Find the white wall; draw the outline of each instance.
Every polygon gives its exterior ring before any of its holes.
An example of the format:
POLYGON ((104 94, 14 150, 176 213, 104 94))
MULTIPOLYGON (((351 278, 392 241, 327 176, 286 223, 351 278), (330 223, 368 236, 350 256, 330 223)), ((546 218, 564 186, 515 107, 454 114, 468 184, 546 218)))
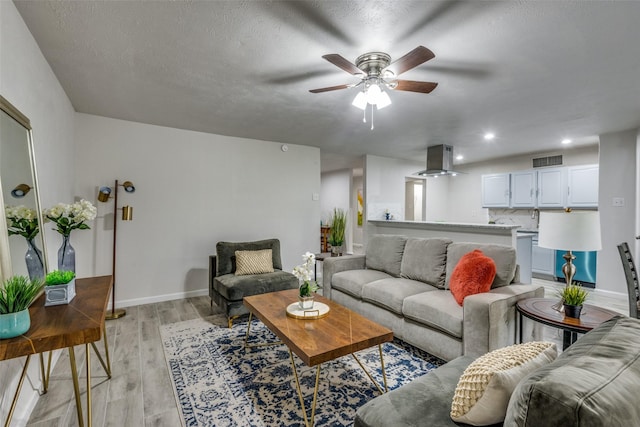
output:
POLYGON ((638 129, 606 134, 600 136, 599 202, 603 249, 598 252, 597 265, 597 288, 601 290, 616 292, 627 294, 625 277, 617 248, 618 244, 626 241, 633 250, 635 241, 636 219, 638 215, 636 211, 636 190, 635 186, 638 167, 636 163, 636 148, 638 136, 638 129), (623 207, 612 207, 612 197, 624 197, 625 203, 623 207))
POLYGON ((411 161, 367 155, 365 159, 365 214, 367 219, 376 220, 383 220, 385 211, 388 210, 396 220, 404 220, 405 198, 405 177, 414 175, 418 171, 424 169, 424 161, 411 161))
POLYGON ((289 144, 289 151, 283 152, 279 143, 222 136, 130 122, 83 114, 76 114, 77 166, 75 195, 97 203, 99 216, 92 226, 92 232, 76 231, 72 236, 77 258, 79 276, 111 274, 112 217, 114 202, 100 203, 96 201, 97 187, 106 185, 113 186, 115 179, 133 181, 137 191, 131 195, 119 190, 119 206, 130 205, 134 207, 134 221, 122 222, 118 211, 116 306, 124 306, 206 293, 208 286, 208 256, 214 253, 217 241, 245 241, 275 237, 280 239, 284 269, 289 270, 299 263, 304 252, 317 250, 319 243, 320 205, 311 196, 320 192, 320 157, 318 148, 289 144))
MULTIPOLYGON (((12 2, 0 0, 0 93, 26 116, 30 119, 33 130, 34 144, 41 200, 44 207, 50 206, 58 201, 71 198, 73 186, 74 166, 74 111, 71 104, 12 2)), ((23 363, 24 358, 0 362, 0 419, 5 420, 23 363)), ((37 390, 40 384, 37 359, 33 359, 28 372, 28 378, 25 382, 12 425, 25 425, 31 408, 35 403, 38 395, 37 390)), ((56 234, 47 225, 45 233, 47 241, 49 265, 55 265, 55 250, 60 243, 56 234)))

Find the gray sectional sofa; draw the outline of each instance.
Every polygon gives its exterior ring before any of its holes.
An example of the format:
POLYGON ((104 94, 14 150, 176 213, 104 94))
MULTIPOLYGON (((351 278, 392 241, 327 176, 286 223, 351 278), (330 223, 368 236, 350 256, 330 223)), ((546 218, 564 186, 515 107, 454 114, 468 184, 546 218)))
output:
MULTIPOLYGON (((640 407, 636 400, 640 392, 640 320, 621 315, 605 322, 579 339, 554 361, 534 371, 519 382, 509 400, 504 422, 496 425, 507 427, 626 427, 640 425, 640 407)), ((458 380, 466 368, 475 358, 467 356, 461 356, 404 386, 375 398, 358 409, 353 427, 377 427, 400 426, 429 427, 454 427, 464 425, 452 421, 450 417, 451 404, 458 380)))
MULTIPOLYGON (((519 283, 515 248, 503 245, 468 243, 454 243, 450 240, 439 238, 411 238, 395 235, 374 235, 369 238, 364 255, 354 255, 324 259, 323 269, 323 295, 391 329, 396 337, 445 360, 451 360, 461 355, 476 356, 513 343, 515 339, 515 303, 520 299, 544 296, 544 287, 519 283), (497 273, 490 292, 467 296, 462 307, 456 303, 448 287, 451 273, 461 257, 474 249, 479 249, 496 262, 497 273)), ((529 325, 528 335, 537 338, 538 327, 529 325)))

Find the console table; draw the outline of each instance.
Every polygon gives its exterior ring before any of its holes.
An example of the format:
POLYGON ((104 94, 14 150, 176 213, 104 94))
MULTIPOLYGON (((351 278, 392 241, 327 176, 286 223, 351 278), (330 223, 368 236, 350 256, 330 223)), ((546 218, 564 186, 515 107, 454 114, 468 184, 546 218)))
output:
MULTIPOLYGON (((92 425, 91 399, 90 353, 89 344, 91 344, 109 378, 111 378, 111 371, 105 325, 105 316, 112 285, 112 276, 76 279, 76 297, 68 304, 44 307, 44 291, 30 307, 31 327, 24 335, 9 339, 0 340, 0 361, 25 356, 25 362, 6 422, 5 427, 9 426, 26 373, 31 355, 40 354, 41 373, 43 380, 43 394, 48 390, 49 371, 45 374, 42 353, 67 347, 69 353, 78 419, 80 427, 84 426, 74 346, 85 344, 87 403, 87 426, 92 425), (104 338, 106 364, 95 346, 95 342, 104 338)), ((52 355, 49 354, 49 368, 52 355)))

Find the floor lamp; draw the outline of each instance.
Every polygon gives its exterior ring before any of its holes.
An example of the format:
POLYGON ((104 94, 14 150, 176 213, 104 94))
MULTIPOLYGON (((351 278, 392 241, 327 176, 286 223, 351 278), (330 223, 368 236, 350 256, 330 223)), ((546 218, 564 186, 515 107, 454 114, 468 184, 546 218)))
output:
MULTIPOLYGON (((103 202, 107 202, 111 196, 111 192, 113 191, 114 207, 113 241, 112 250, 112 301, 111 312, 106 314, 106 319, 108 320, 117 319, 126 315, 126 311, 122 309, 115 310, 115 297, 116 275, 116 261, 117 227, 118 219, 116 214, 119 209, 118 206, 118 187, 122 186, 127 193, 131 193, 135 192, 135 187, 131 181, 126 181, 121 184, 119 184, 118 180, 115 180, 115 184, 112 191, 111 187, 100 187, 98 195, 98 201, 103 202)), ((133 218, 133 207, 126 205, 122 207, 122 221, 131 221, 133 218)))
MULTIPOLYGON (((599 211, 588 211, 572 212, 568 209, 564 212, 540 212, 539 234, 538 245, 545 248, 567 251, 563 256, 566 261, 562 269, 567 286, 571 285, 577 268, 573 262, 576 258, 571 251, 596 251, 602 249, 599 211)), ((561 302, 553 307, 561 312, 562 306, 561 302)))

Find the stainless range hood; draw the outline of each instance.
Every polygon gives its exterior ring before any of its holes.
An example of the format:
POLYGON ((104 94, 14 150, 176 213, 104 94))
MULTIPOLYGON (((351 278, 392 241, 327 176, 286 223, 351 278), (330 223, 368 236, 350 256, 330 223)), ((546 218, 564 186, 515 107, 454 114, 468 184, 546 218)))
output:
POLYGON ((438 176, 449 175, 454 176, 460 173, 453 170, 453 146, 441 144, 439 145, 431 146, 427 148, 426 170, 417 172, 418 175, 423 176, 438 176))

